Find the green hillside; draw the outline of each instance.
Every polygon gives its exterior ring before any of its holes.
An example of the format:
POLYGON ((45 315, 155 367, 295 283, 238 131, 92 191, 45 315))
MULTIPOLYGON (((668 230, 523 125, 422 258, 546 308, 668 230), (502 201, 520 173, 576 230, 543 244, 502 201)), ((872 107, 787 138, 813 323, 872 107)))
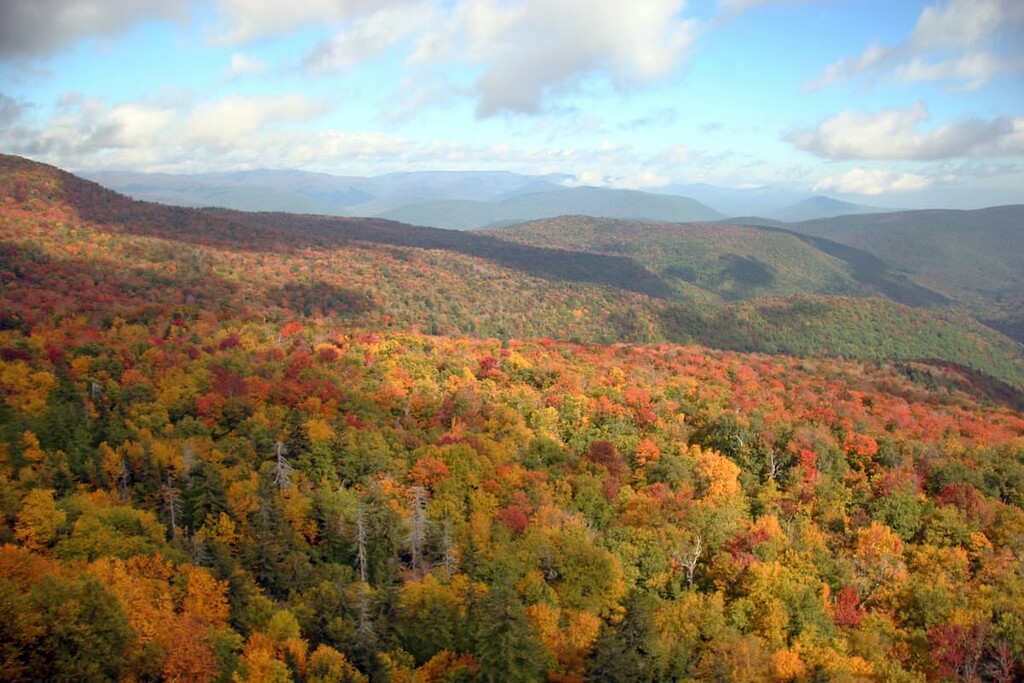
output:
POLYGON ((883 296, 908 304, 944 303, 943 297, 917 286, 889 270, 885 264, 871 255, 840 244, 767 227, 698 223, 679 224, 629 222, 573 216, 533 222, 504 229, 492 233, 513 242, 630 257, 674 284, 683 296, 693 293, 695 288, 723 300, 736 300, 767 296, 810 294, 861 296, 883 296))
POLYGON ((1024 387, 1024 356, 1021 345, 958 311, 914 308, 883 299, 858 299, 842 297, 796 296, 781 298, 766 298, 717 306, 670 306, 664 311, 661 324, 667 337, 683 341, 688 340, 715 348, 783 354, 801 357, 884 358, 896 360, 943 359, 976 368, 1019 387, 1024 387))
POLYGON ((967 211, 943 210, 910 211, 859 216, 847 216, 797 223, 789 227, 804 234, 822 237, 858 248, 878 256, 922 285, 941 293, 1019 340, 1024 340, 1024 205, 1015 205, 967 211))

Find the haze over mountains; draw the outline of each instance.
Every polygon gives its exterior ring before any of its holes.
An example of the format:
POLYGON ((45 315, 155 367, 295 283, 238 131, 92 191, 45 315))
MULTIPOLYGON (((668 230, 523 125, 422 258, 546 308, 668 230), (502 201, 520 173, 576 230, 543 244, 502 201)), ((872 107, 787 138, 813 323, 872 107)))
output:
MULTIPOLYGON (((621 217, 632 206, 701 211, 699 203, 677 197, 591 188, 538 189, 537 180, 509 174, 403 174, 376 180, 379 199, 366 200, 368 186, 354 180, 341 187, 330 177, 259 172, 218 176, 214 182, 242 187, 268 176, 298 196, 313 192, 337 206, 351 200, 350 211, 373 201, 384 207, 387 193, 413 195, 427 185, 442 196, 489 193, 493 201, 445 199, 432 204, 435 211, 464 207, 463 226, 473 213, 491 225, 497 215, 480 207, 511 207, 517 212, 564 209, 571 199, 573 214, 474 232, 417 226, 374 217, 351 217, 275 212, 254 213, 228 209, 193 210, 137 202, 50 167, 5 156, 13 194, 46 197, 33 211, 71 212, 119 231, 232 250, 315 250, 285 268, 296 273, 275 290, 246 296, 267 306, 296 297, 308 311, 342 307, 359 327, 412 326, 435 333, 575 338, 603 343, 669 341, 745 351, 874 359, 945 359, 1024 389, 1021 284, 1008 273, 1024 272, 1024 206, 976 211, 895 212, 790 224, 765 219, 742 225, 719 221, 656 221, 581 215, 590 207, 621 217), (993 273, 989 284, 975 279, 980 270, 993 273), (46 185, 64 188, 40 194, 32 189, 46 185)), ((193 292, 200 284, 179 285, 193 292)))
POLYGON ((534 176, 504 172, 482 171, 407 172, 370 177, 342 176, 291 170, 259 170, 238 172, 185 175, 112 172, 82 173, 88 178, 138 199, 192 207, 218 207, 252 211, 279 211, 331 215, 376 216, 413 224, 458 229, 490 227, 567 214, 593 215, 629 219, 691 222, 742 216, 757 216, 786 222, 877 211, 892 211, 798 192, 780 187, 725 188, 704 184, 673 185, 641 191, 596 187, 574 187, 572 176, 563 173, 534 176))

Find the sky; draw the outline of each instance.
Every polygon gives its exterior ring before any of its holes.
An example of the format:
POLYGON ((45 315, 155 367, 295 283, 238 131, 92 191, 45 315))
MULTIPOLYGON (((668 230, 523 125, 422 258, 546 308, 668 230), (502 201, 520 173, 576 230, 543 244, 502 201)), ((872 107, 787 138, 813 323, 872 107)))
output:
POLYGON ((970 208, 1024 202, 1024 2, 1015 0, 221 0, 1 0, 0 5, 0 150, 82 172, 105 170, 187 173, 267 168, 359 175, 425 170, 503 170, 529 174, 565 173, 577 184, 650 189, 697 183, 733 188, 784 188, 877 206, 970 208))

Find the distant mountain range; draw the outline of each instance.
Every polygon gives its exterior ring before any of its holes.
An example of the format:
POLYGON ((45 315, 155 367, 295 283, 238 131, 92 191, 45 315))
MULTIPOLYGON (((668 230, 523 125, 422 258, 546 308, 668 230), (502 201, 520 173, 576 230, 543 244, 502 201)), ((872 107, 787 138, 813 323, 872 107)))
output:
POLYGON ((891 211, 895 209, 869 206, 842 201, 823 196, 809 196, 805 193, 783 187, 763 186, 744 188, 729 188, 700 183, 690 184, 673 184, 648 191, 690 197, 713 208, 731 218, 742 216, 753 216, 785 222, 789 222, 841 215, 891 211))
POLYGON ((281 211, 330 215, 375 216, 408 205, 431 201, 460 201, 489 202, 508 198, 516 194, 565 189, 562 184, 571 177, 560 174, 529 176, 505 172, 419 172, 397 173, 371 177, 334 175, 293 170, 254 170, 237 172, 178 175, 107 171, 79 174, 105 186, 137 199, 191 207, 213 207, 255 211, 281 211))
POLYGON ((638 191, 588 187, 576 187, 515 195, 495 201, 446 200, 412 204, 381 214, 380 217, 412 224, 460 229, 505 225, 531 220, 564 215, 583 215, 644 220, 685 222, 708 221, 723 218, 722 214, 690 198, 647 193, 638 191))
POLYGON ((892 209, 874 207, 842 201, 827 197, 818 195, 766 213, 765 217, 788 223, 846 215, 854 215, 885 212, 892 212, 892 209))
POLYGON ((242 172, 181 175, 120 172, 84 172, 80 175, 137 199, 182 206, 226 208, 253 211, 277 211, 343 216, 381 217, 418 225, 459 229, 502 226, 528 220, 573 214, 641 220, 707 221, 739 216, 754 216, 786 222, 890 210, 810 196, 781 187, 725 188, 704 184, 673 185, 640 191, 593 187, 568 187, 572 177, 564 174, 532 175, 485 171, 395 173, 372 177, 342 176, 291 170, 255 170, 242 172))

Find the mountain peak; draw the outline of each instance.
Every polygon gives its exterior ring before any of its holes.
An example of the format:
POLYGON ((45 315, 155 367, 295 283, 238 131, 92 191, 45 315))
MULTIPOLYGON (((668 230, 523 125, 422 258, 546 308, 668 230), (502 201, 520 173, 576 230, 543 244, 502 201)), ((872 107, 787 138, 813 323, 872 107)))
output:
POLYGON ((787 222, 793 222, 853 214, 876 213, 895 210, 853 203, 840 200, 824 195, 815 195, 801 201, 783 207, 768 213, 767 217, 787 222))

